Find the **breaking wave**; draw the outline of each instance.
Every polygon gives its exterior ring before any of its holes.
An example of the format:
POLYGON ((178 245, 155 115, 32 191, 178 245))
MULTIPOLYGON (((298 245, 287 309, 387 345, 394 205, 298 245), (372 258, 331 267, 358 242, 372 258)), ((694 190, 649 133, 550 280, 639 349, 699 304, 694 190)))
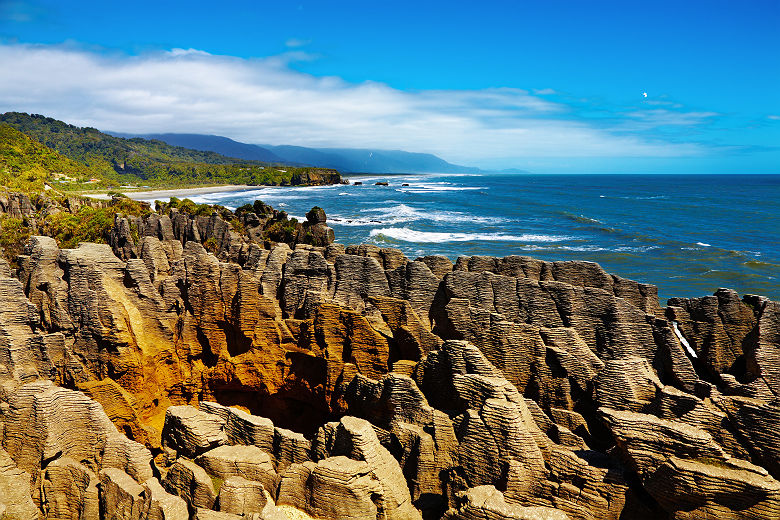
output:
POLYGON ((564 236, 533 234, 511 235, 499 233, 471 233, 418 231, 404 227, 402 228, 382 228, 370 230, 370 238, 387 238, 407 242, 428 243, 486 241, 527 242, 558 242, 572 239, 573 237, 564 236))

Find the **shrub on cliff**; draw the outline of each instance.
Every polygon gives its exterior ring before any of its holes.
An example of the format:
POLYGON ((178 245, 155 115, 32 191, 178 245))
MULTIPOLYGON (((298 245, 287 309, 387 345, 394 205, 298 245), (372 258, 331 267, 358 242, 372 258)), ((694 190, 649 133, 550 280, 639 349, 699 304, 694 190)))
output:
POLYGON ((113 225, 114 215, 116 211, 112 208, 95 208, 88 206, 83 206, 75 213, 62 212, 47 216, 44 221, 43 228, 44 234, 53 237, 61 248, 76 248, 79 242, 87 242, 104 243, 113 225))
POLYGON ((31 235, 31 229, 26 219, 9 217, 3 214, 0 218, 0 248, 2 248, 4 256, 9 260, 14 259, 23 251, 24 245, 31 235))
POLYGON ((85 204, 73 212, 66 210, 65 200, 49 199, 42 195, 30 197, 35 211, 30 215, 22 218, 0 215, 0 246, 6 259, 13 262, 22 251, 30 235, 39 234, 53 237, 61 248, 75 248, 81 242, 106 243, 116 214, 143 216, 151 212, 147 204, 124 197, 115 197, 106 206, 85 204))
POLYGON ((182 213, 193 216, 209 216, 213 211, 214 207, 208 204, 198 204, 187 198, 183 199, 179 199, 176 197, 171 197, 169 202, 155 201, 155 207, 157 212, 163 214, 170 214, 170 209, 176 209, 182 213))
POLYGON ((266 204, 260 200, 255 200, 253 204, 248 203, 243 205, 236 209, 236 214, 243 212, 251 212, 255 213, 258 217, 262 217, 267 216, 273 214, 274 210, 270 205, 266 204))

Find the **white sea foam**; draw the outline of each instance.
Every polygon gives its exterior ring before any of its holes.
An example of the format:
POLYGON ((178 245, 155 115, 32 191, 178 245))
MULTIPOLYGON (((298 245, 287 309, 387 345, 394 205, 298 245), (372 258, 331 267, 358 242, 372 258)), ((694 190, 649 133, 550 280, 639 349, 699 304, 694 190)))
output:
POLYGON ((606 247, 594 245, 581 245, 573 246, 553 244, 541 245, 543 244, 532 244, 521 248, 531 251, 560 251, 583 252, 591 253, 604 252, 614 252, 637 253, 641 253, 660 248, 659 246, 640 246, 636 247, 630 246, 606 247))
POLYGON ((711 244, 700 242, 696 242, 696 246, 697 245, 704 247, 711 247, 711 244))
POLYGON ((217 199, 208 195, 192 195, 194 196, 184 197, 197 204, 214 204, 217 199))
POLYGON ((384 237, 407 242, 428 243, 482 241, 538 242, 557 242, 571 239, 573 237, 535 234, 509 235, 500 233, 469 233, 447 232, 434 232, 418 231, 404 227, 402 228, 381 228, 371 230, 370 237, 384 237))
MULTIPOLYGON (((241 199, 249 201, 260 199, 265 201, 290 200, 306 200, 310 196, 302 194, 293 194, 297 191, 315 187, 296 187, 294 188, 265 188, 242 191, 212 193, 191 195, 183 198, 187 198, 192 201, 199 204, 221 204, 221 201, 227 199, 241 199)), ((169 200, 169 197, 157 197, 156 200, 169 200)), ((153 202, 156 199, 149 199, 153 202)))
POLYGON ((670 197, 666 195, 648 196, 641 196, 619 195, 600 195, 599 198, 608 198, 628 200, 648 200, 667 199, 670 197))
POLYGON ((425 185, 425 184, 416 185, 407 187, 401 187, 397 189, 397 191, 415 194, 422 194, 439 192, 460 191, 485 190, 489 188, 486 187, 462 186, 425 185))
POLYGON ((477 224, 501 224, 509 221, 501 217, 478 216, 460 212, 450 211, 431 211, 417 208, 404 204, 393 206, 360 209, 360 213, 367 214, 358 217, 339 215, 329 216, 329 220, 335 223, 348 226, 360 226, 380 224, 389 225, 395 225, 419 221, 448 222, 467 222, 477 224))

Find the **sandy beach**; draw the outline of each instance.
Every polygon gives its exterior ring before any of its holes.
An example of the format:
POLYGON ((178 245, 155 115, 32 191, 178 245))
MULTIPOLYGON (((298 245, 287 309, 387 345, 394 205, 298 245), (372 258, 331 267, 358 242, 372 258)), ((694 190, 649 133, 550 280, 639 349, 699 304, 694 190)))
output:
MULTIPOLYGON (((163 198, 168 198, 172 197, 181 198, 185 198, 194 195, 238 191, 268 187, 266 186, 234 185, 220 185, 216 186, 208 186, 189 188, 163 189, 136 191, 120 191, 131 199, 140 200, 148 200, 156 197, 163 198)), ((112 197, 106 192, 101 193, 83 193, 84 196, 100 199, 109 199, 112 197)))

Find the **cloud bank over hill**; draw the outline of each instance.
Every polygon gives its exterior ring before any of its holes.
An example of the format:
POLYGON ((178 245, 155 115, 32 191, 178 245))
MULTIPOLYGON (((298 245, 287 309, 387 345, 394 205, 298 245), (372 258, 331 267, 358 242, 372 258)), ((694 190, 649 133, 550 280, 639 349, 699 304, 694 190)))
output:
POLYGON ((660 107, 654 104, 622 110, 613 107, 607 115, 589 116, 582 108, 582 100, 573 101, 549 88, 533 92, 511 88, 476 90, 404 91, 377 82, 349 83, 337 77, 318 77, 295 71, 293 63, 311 57, 296 49, 280 56, 251 59, 212 55, 196 49, 177 49, 134 56, 108 53, 66 45, 58 46, 9 44, 0 45, 0 108, 39 113, 82 126, 131 133, 181 132, 219 134, 244 142, 326 147, 381 148, 434 153, 450 161, 473 165, 500 162, 509 167, 528 157, 588 158, 599 157, 688 157, 704 153, 707 146, 679 138, 679 132, 665 139, 664 127, 696 127, 718 114, 689 111, 671 104, 660 107))

